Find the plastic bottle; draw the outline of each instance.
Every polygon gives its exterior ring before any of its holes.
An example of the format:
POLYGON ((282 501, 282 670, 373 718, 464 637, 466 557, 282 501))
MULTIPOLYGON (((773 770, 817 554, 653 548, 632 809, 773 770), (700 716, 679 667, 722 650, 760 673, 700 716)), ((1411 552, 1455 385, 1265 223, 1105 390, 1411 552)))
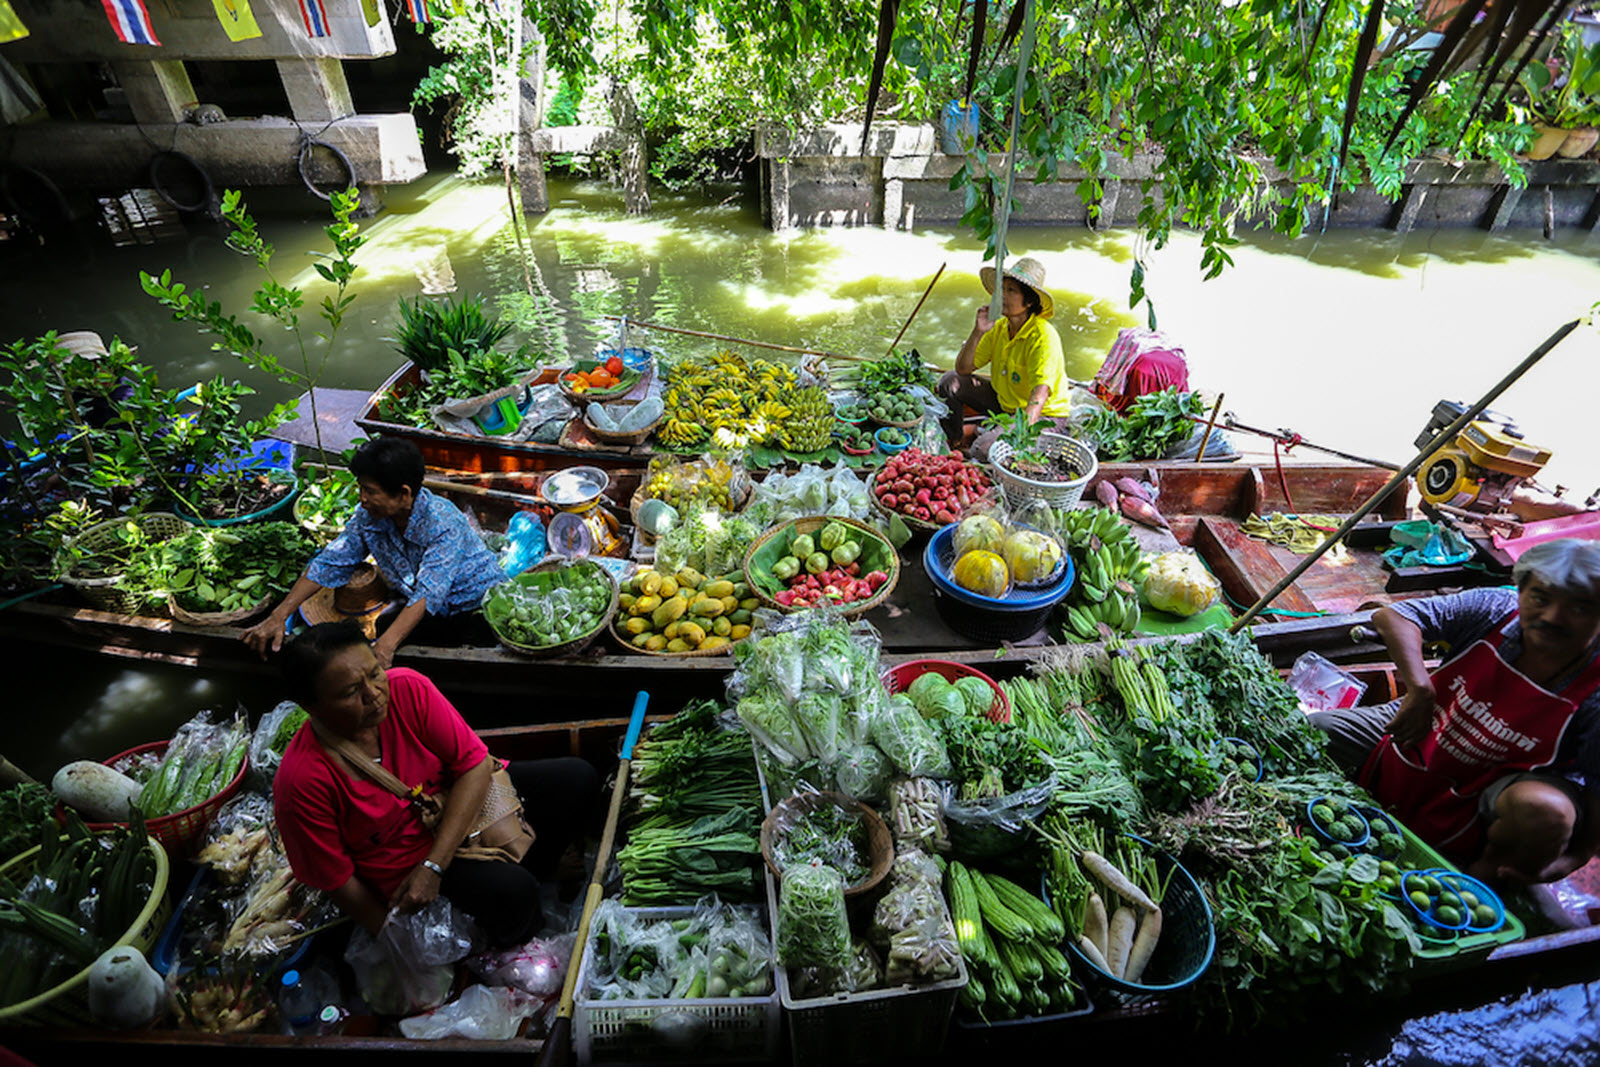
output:
POLYGON ((288 970, 281 977, 278 1001, 284 1032, 292 1035, 303 1036, 316 1034, 318 1025, 318 1015, 321 1005, 315 995, 302 980, 298 970, 288 970))
POLYGON ((349 1012, 339 1005, 330 1003, 323 1006, 318 1016, 316 1032, 323 1035, 342 1033, 346 1020, 349 1016, 349 1012))

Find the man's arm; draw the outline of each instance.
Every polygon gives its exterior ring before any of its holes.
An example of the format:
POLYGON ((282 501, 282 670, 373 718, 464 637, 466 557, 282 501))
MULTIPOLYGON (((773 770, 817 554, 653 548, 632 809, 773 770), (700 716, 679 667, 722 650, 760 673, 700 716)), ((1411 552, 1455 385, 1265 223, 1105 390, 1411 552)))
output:
POLYGON ((1406 689, 1395 715, 1386 728, 1399 744, 1416 744, 1425 736, 1431 725, 1437 702, 1431 676, 1425 664, 1422 631, 1419 626, 1391 608, 1386 607, 1378 610, 1372 617, 1372 624, 1383 638, 1388 652, 1406 689))

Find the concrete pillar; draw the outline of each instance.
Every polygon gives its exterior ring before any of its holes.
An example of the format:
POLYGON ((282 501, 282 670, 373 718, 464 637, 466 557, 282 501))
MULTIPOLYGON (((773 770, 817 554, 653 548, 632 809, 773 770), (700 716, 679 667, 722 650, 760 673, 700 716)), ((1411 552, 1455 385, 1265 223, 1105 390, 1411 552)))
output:
POLYGON ((642 124, 630 89, 624 81, 615 77, 608 79, 606 95, 615 126, 624 137, 624 144, 619 154, 625 209, 628 214, 646 214, 650 209, 648 190, 648 162, 642 124))
POLYGON ((1122 183, 1119 179, 1106 178, 1101 182, 1102 192, 1098 205, 1100 210, 1097 218, 1091 209, 1085 217, 1091 229, 1101 230, 1114 227, 1122 183))
POLYGON ((1399 233, 1409 233, 1414 228, 1417 216, 1428 192, 1428 187, 1420 185, 1408 185, 1404 188, 1394 229, 1399 233))
POLYGON ((791 167, 787 158, 775 158, 768 165, 768 182, 769 228, 774 232, 783 232, 793 228, 790 213, 789 185, 791 178, 791 167))
POLYGON ((1492 232, 1502 232, 1508 225, 1514 211, 1525 190, 1507 184, 1499 187, 1490 200, 1490 218, 1488 229, 1492 232))
POLYGON ((904 183, 902 179, 890 178, 883 181, 883 227, 891 229, 908 229, 904 214, 904 183))
POLYGON ((341 61, 337 58, 315 57, 307 58, 279 59, 275 62, 294 117, 297 121, 324 123, 356 114, 341 61))
POLYGON ((542 38, 532 21, 524 20, 522 26, 523 38, 533 44, 521 75, 520 86, 517 172, 524 215, 541 214, 549 211, 549 200, 543 154, 532 152, 532 133, 542 126, 544 110, 543 88, 546 49, 542 38))
POLYGON ((187 111, 197 103, 195 92, 182 61, 164 60, 160 61, 120 61, 112 63, 112 69, 122 87, 135 119, 140 124, 162 125, 184 121, 187 111))

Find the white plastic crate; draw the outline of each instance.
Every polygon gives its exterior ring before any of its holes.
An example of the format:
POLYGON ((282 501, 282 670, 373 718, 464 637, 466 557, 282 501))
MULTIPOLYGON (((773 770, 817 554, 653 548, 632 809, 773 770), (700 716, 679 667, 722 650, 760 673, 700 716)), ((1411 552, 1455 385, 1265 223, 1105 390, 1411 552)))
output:
MULTIPOLYGON (((608 1065, 706 1064, 732 1062, 773 1061, 779 1054, 782 1013, 776 982, 772 994, 762 997, 637 1000, 601 1000, 590 998, 593 938, 584 946, 576 988, 573 1033, 579 1064, 608 1065), (658 1028, 659 1021, 672 1016, 674 1032, 682 1019, 694 1020, 694 1030, 684 1026, 686 1037, 670 1036, 658 1028)), ((669 920, 691 917, 695 909, 691 907, 625 908, 628 913, 644 920, 669 920)), ((771 953, 771 921, 767 925, 771 953)))

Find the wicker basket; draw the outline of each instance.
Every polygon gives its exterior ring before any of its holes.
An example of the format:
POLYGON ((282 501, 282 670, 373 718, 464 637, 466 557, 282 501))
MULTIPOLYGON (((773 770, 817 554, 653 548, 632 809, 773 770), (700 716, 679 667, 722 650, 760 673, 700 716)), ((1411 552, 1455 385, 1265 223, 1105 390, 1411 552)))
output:
MULTIPOLYGON (((191 524, 174 514, 162 512, 151 512, 132 518, 118 518, 95 525, 67 541, 62 552, 70 559, 77 553, 91 556, 115 543, 115 531, 128 522, 134 522, 142 533, 153 542, 165 541, 189 529, 191 524)), ((131 614, 137 603, 136 595, 121 586, 121 575, 90 578, 75 576, 76 562, 62 572, 61 581, 75 589, 97 609, 120 614, 131 614)))
POLYGON ((514 641, 502 634, 486 610, 485 615, 501 643, 510 649, 524 655, 536 658, 547 658, 575 654, 587 648, 601 632, 607 629, 618 605, 619 587, 615 576, 607 569, 589 561, 580 561, 570 564, 560 560, 547 560, 509 580, 515 584, 529 584, 531 577, 552 572, 566 566, 586 566, 598 570, 608 581, 610 592, 609 602, 594 627, 570 640, 547 646, 533 646, 514 641))
POLYGON ((775 839, 800 817, 825 805, 832 805, 861 817, 867 831, 870 868, 863 880, 845 887, 844 894, 847 898, 858 897, 868 893, 880 884, 892 866, 895 854, 892 836, 882 818, 868 806, 838 792, 812 792, 790 796, 775 805, 763 821, 760 832, 761 850, 767 866, 776 878, 781 880, 782 872, 776 862, 773 850, 775 839))
POLYGON ((585 408, 582 418, 586 431, 597 440, 603 443, 617 445, 636 446, 647 440, 664 418, 664 414, 641 430, 625 433, 619 433, 602 430, 595 425, 589 414, 592 405, 585 408))
POLYGON ((884 506, 879 501, 875 492, 876 472, 867 481, 869 505, 874 512, 886 519, 898 516, 915 535, 925 536, 939 529, 942 524, 934 521, 921 520, 884 506))
MULTIPOLYGON (((238 792, 249 770, 249 761, 247 756, 232 780, 210 798, 181 811, 147 820, 147 832, 164 846, 168 854, 175 860, 183 860, 192 845, 199 840, 221 807, 238 792)), ((114 767, 148 753, 158 757, 164 754, 170 742, 160 741, 145 744, 123 752, 103 762, 108 766, 114 767)), ((126 824, 116 823, 88 823, 89 830, 98 832, 126 824)))
POLYGON ((601 366, 600 362, 593 360, 578 360, 570 367, 561 373, 557 380, 558 387, 567 398, 578 404, 586 404, 593 401, 605 401, 618 399, 624 396, 636 386, 645 376, 644 372, 633 368, 626 368, 623 376, 616 385, 602 389, 587 388, 582 392, 575 391, 565 380, 565 374, 576 372, 590 372, 601 366))
MULTIPOLYGON (((92 1025, 87 988, 91 964, 51 989, 27 1000, 0 1008, 0 1030, 16 1027, 45 1026, 79 1030, 92 1025)), ((148 840, 156 862, 150 896, 130 927, 110 948, 129 946, 147 954, 155 944, 171 916, 172 906, 168 893, 169 865, 167 852, 154 840, 148 840)), ((40 850, 36 847, 0 866, 0 873, 19 885, 26 881, 37 861, 40 850)))
POLYGON ((1061 434, 1045 431, 1040 434, 1037 449, 1051 458, 1066 456, 1077 468, 1088 468, 1080 477, 1066 482, 1049 482, 1032 479, 1013 472, 1004 465, 1013 453, 1011 444, 997 440, 990 448, 989 457, 1007 503, 1013 509, 1036 499, 1058 509, 1074 507, 1080 500, 1085 487, 1095 476, 1098 466, 1095 454, 1089 447, 1076 439, 1061 434))
POLYGON ((771 575, 771 564, 781 557, 794 537, 815 533, 831 522, 839 522, 862 540, 863 548, 857 560, 863 573, 881 569, 888 578, 868 599, 837 605, 845 617, 856 617, 884 603, 895 589, 900 573, 899 555, 885 537, 873 528, 847 517, 814 516, 800 518, 768 530, 752 543, 746 554, 743 567, 746 581, 752 592, 765 606, 781 611, 797 610, 783 607, 774 596, 786 587, 771 575))
POLYGON ((190 612, 181 606, 174 595, 169 594, 167 600, 167 611, 174 620, 193 626, 227 626, 236 625, 253 619, 265 613, 275 599, 271 596, 265 597, 248 607, 231 611, 207 612, 190 612))

